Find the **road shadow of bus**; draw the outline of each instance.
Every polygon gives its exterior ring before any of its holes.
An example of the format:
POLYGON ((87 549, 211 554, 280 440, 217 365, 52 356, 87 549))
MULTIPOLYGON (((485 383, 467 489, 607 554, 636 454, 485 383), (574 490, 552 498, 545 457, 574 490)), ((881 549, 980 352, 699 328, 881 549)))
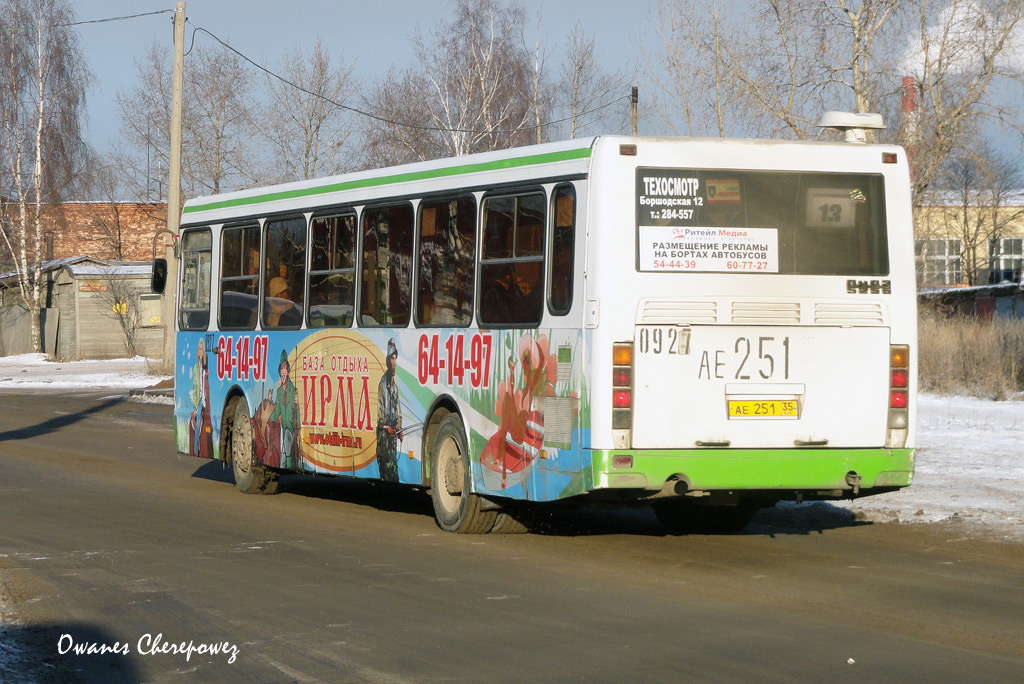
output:
POLYGON ((0 432, 0 442, 30 439, 55 432, 86 419, 96 413, 106 410, 124 402, 127 395, 106 399, 89 408, 77 412, 58 415, 41 422, 35 425, 12 429, 0 432))
POLYGON ((401 484, 352 477, 336 476, 289 475, 281 479, 278 492, 300 496, 341 502, 373 508, 381 511, 420 515, 433 518, 433 507, 428 493, 424 489, 401 484))
MULTIPOLYGON (((282 475, 278 488, 278 494, 293 495, 316 499, 336 501, 375 508, 382 511, 416 514, 433 517, 433 510, 429 497, 423 490, 404 485, 352 477, 338 476, 319 476, 303 474, 282 475)), ((197 467, 190 477, 231 484, 235 484, 231 467, 218 460, 210 460, 197 467)))
POLYGON ((72 681, 78 684, 136 684, 144 680, 135 660, 138 656, 135 642, 121 640, 104 629, 85 623, 73 622, 69 623, 55 623, 27 626, 6 624, 0 626, 0 680, 6 684, 65 684, 72 681), (86 652, 92 645, 93 653, 86 652), (83 652, 76 653, 76 648, 83 652))
POLYGON ((202 462, 191 475, 191 477, 230 484, 234 485, 234 477, 230 467, 221 460, 209 459, 202 462))
POLYGON ((653 510, 649 508, 600 509, 585 507, 574 509, 554 508, 533 512, 531 532, 547 536, 595 536, 617 534, 626 534, 650 536, 768 536, 823 534, 831 530, 869 525, 873 523, 858 519, 853 512, 826 502, 798 505, 784 501, 776 506, 762 509, 755 514, 752 521, 740 530, 732 532, 669 532, 658 520, 653 510))
POLYGON ((755 515, 753 521, 740 533, 748 535, 759 535, 773 537, 779 535, 799 535, 822 534, 828 530, 868 526, 875 524, 864 519, 853 511, 830 503, 821 501, 799 504, 792 502, 782 502, 772 507, 761 510, 755 515))
MULTIPOLYGON (((646 507, 609 509, 584 506, 529 504, 516 509, 516 515, 526 523, 531 533, 543 536, 570 537, 616 535, 665 536, 686 536, 669 533, 659 522, 653 511, 646 507)), ((382 511, 434 517, 430 495, 423 489, 361 478, 302 475, 286 475, 281 478, 278 493, 352 504, 382 511)), ((822 534, 830 530, 863 526, 873 524, 860 519, 850 510, 825 502, 796 504, 789 501, 758 511, 749 525, 737 532, 689 533, 722 536, 732 534, 765 536, 822 534)), ((219 461, 209 461, 198 467, 192 477, 233 484, 232 470, 219 461)))

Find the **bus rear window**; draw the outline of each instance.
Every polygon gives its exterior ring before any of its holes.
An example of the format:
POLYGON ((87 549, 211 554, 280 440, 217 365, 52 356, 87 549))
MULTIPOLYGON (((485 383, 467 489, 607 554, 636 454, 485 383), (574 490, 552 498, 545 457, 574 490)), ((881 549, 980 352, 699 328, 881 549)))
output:
POLYGON ((887 275, 889 271, 885 217, 884 179, 880 174, 867 174, 639 168, 636 175, 637 269, 643 271, 767 273, 814 275, 887 275))

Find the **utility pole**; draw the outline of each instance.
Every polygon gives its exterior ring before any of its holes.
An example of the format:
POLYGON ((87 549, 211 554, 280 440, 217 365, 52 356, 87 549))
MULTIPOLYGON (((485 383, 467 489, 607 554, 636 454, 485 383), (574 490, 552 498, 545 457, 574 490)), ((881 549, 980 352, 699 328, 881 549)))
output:
POLYGON ((630 100, 631 102, 632 126, 632 135, 637 137, 638 133, 638 87, 633 85, 631 92, 630 100))
POLYGON ((171 236, 171 243, 167 249, 168 276, 162 304, 162 320, 164 324, 164 336, 163 359, 165 366, 173 371, 175 364, 176 342, 176 299, 178 275, 178 265, 175 252, 180 222, 180 202, 181 196, 180 181, 182 97, 185 9, 185 0, 177 0, 174 16, 174 53, 171 120, 170 127, 169 176, 167 210, 167 228, 171 236))

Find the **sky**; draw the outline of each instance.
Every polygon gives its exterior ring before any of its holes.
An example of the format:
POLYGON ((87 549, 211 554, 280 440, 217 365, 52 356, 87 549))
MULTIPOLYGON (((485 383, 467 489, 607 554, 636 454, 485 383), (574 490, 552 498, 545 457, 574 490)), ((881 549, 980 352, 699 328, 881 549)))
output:
MULTIPOLYGON (((322 38, 332 56, 343 56, 347 62, 355 61, 358 77, 370 82, 391 67, 402 68, 415 63, 409 38, 420 25, 426 30, 449 11, 446 0, 379 0, 372 2, 325 0, 288 0, 280 3, 263 0, 189 0, 185 10, 190 23, 209 30, 257 62, 273 64, 285 50, 322 38)), ((89 92, 89 133, 87 139, 101 154, 116 146, 120 123, 116 103, 117 94, 132 90, 137 76, 134 61, 154 40, 166 47, 168 62, 173 58, 172 13, 122 21, 78 26, 77 30, 94 79, 89 92)), ((607 69, 613 71, 632 58, 634 36, 639 36, 648 22, 648 0, 550 0, 542 3, 523 1, 532 18, 540 10, 542 35, 555 62, 561 57, 561 43, 578 20, 594 35, 607 69)), ((175 8, 175 0, 72 0, 79 21, 137 14, 175 8)), ((198 33, 196 42, 207 47, 214 45, 210 39, 198 33)), ((193 30, 186 25, 186 50, 193 30)))
MULTIPOLYGON (((371 2, 332 0, 288 0, 279 3, 266 0, 188 0, 186 14, 192 25, 207 29, 258 62, 273 66, 284 52, 321 38, 333 57, 342 56, 347 64, 354 63, 356 76, 366 85, 380 77, 392 66, 401 69, 416 63, 410 38, 418 28, 428 31, 437 21, 450 17, 453 0, 378 0, 371 2)), ((640 87, 640 133, 663 134, 668 132, 656 114, 644 108, 655 97, 650 80, 639 68, 637 55, 644 45, 659 42, 650 12, 660 0, 519 0, 531 18, 528 23, 532 29, 539 11, 541 39, 548 52, 548 69, 557 69, 562 58, 567 36, 578 21, 595 37, 598 57, 605 72, 624 71, 636 73, 636 81, 640 87)), ((155 41, 166 50, 168 63, 173 57, 172 15, 168 13, 123 21, 78 26, 77 30, 94 79, 88 93, 88 141, 102 155, 117 148, 120 123, 116 100, 118 93, 128 93, 136 84, 135 60, 155 41)), ((80 21, 173 9, 175 0, 71 0, 80 21)), ((210 38, 200 33, 194 38, 201 47, 218 49, 210 38)), ((1018 148, 1021 140, 1001 137, 996 141, 1007 148, 1018 148)), ((1020 37, 1021 50, 1012 56, 1015 63, 1024 60, 1024 36, 1020 37)), ((997 95, 998 104, 1017 110, 1017 104, 997 95)), ((186 25, 186 49, 193 33, 186 25)))

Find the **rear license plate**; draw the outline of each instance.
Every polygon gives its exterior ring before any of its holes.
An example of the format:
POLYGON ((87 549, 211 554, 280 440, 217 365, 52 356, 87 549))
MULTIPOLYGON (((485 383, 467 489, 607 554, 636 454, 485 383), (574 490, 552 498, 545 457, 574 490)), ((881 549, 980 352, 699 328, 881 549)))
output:
POLYGON ((728 418, 799 418, 798 402, 794 400, 728 400, 728 418))

